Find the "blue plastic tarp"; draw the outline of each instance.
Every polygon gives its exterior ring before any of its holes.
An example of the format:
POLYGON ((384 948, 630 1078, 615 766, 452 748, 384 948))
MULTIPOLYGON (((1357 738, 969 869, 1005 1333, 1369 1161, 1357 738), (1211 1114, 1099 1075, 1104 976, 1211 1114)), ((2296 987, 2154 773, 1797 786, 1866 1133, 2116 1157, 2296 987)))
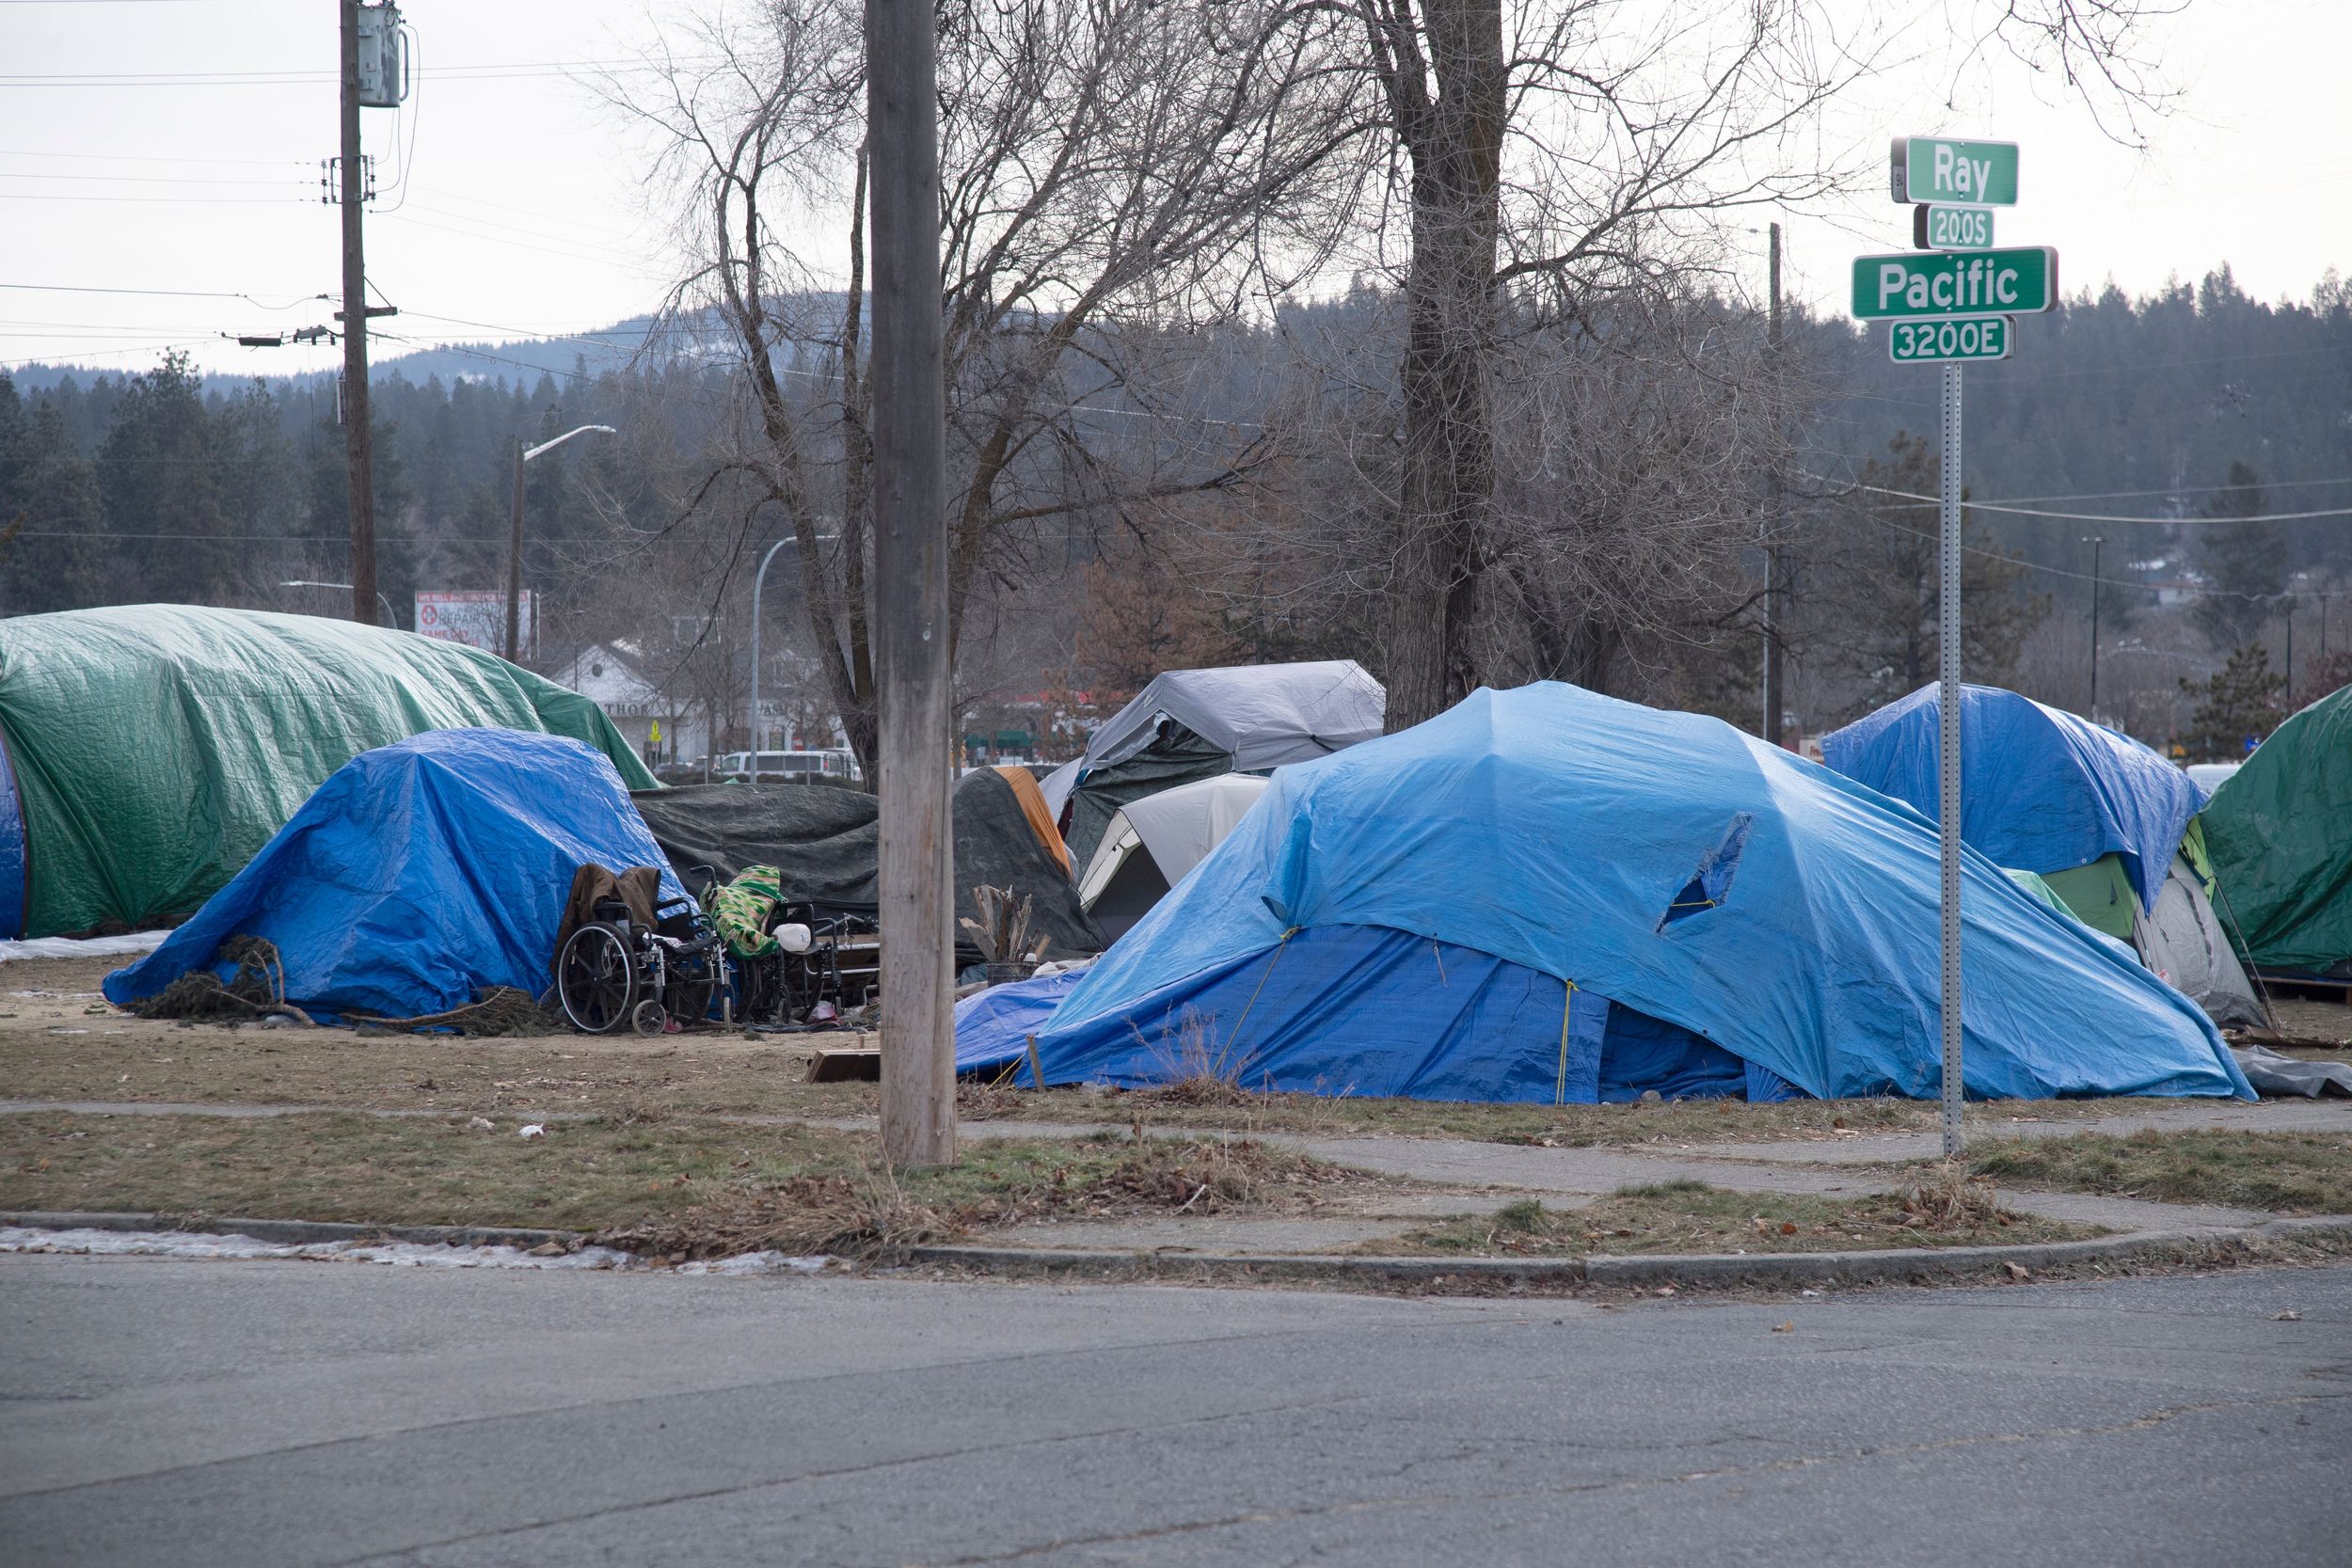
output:
POLYGON ((219 944, 234 935, 265 938, 277 946, 284 965, 289 1000, 315 1016, 419 1017, 467 1005, 490 986, 511 986, 535 996, 547 990, 561 918, 576 868, 592 861, 617 871, 643 864, 660 867, 664 896, 685 896, 609 759, 568 736, 471 728, 430 732, 359 754, 332 774, 246 865, 145 960, 107 976, 104 994, 119 1006, 151 996, 191 969, 234 970, 213 960, 219 944))
MULTIPOLYGON (((2183 770, 2131 737, 2006 689, 1967 684, 1962 698, 1963 838, 1999 864, 2047 875, 2089 864, 2110 852, 2120 855, 2143 907, 2153 908, 2187 824, 2201 807, 2201 792, 2183 770)), ((1931 685, 1821 738, 1824 761, 1837 772, 1907 803, 1934 822, 1939 813, 1940 701, 1931 685)))
MULTIPOLYGON (((1507 1101, 1591 1101, 1648 1074, 1700 1092, 1728 1091, 1732 1073, 1686 1038, 1727 1052, 1754 1097, 1939 1092, 1938 837, 1915 811, 1710 719, 1651 709, 1547 683, 1506 692, 1481 690, 1438 720, 1323 759, 1284 768, 1235 832, 1088 972, 1037 1035, 1047 1081, 1152 1084, 1202 1068, 1272 1088, 1507 1101)), ((1965 1082, 1977 1097, 2118 1094, 2250 1096, 2212 1024, 2190 1001, 2021 890, 1990 859, 1964 855, 1965 1082)))
POLYGON ((959 1000, 952 1010, 956 1031, 956 1069, 958 1073, 1000 1071, 1020 1062, 1025 1052, 1026 1037, 1043 1027, 1060 1003, 1084 977, 1085 971, 1078 969, 993 987, 959 1000))

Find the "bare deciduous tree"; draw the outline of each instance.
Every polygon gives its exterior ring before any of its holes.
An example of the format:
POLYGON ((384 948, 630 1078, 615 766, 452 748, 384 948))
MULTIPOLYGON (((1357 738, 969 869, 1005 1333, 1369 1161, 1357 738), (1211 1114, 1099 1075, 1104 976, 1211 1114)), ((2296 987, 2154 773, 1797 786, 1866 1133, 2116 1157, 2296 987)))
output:
MULTIPOLYGON (((959 628, 974 586, 993 573, 1016 580, 1037 538, 1129 485, 1162 494, 1226 482, 1232 469, 1110 475, 1095 458, 1085 411, 1122 396, 1113 338, 1123 326, 1162 326, 1236 308, 1255 284, 1278 289, 1322 264, 1315 238, 1335 232, 1351 191, 1330 176, 1330 153, 1348 133, 1348 84, 1326 60, 1340 23, 1194 0, 953 0, 940 8, 943 277, 953 501, 950 601, 959 628)), ((753 476, 799 540, 801 581, 811 622, 831 633, 827 677, 855 749, 871 761, 875 693, 866 624, 870 480, 864 371, 864 168, 858 8, 852 0, 771 0, 748 22, 711 12, 691 26, 692 54, 665 56, 655 91, 612 89, 660 140, 655 180, 676 194, 688 264, 666 310, 681 336, 708 345, 715 336, 739 366, 745 393, 741 435, 723 462, 753 476)))

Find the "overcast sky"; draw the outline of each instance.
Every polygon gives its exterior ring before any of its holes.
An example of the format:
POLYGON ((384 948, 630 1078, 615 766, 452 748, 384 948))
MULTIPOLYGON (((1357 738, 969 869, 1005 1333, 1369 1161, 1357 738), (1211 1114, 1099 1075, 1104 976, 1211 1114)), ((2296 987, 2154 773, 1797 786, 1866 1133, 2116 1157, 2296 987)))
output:
MULTIPOLYGON (((335 365, 334 348, 239 349, 216 336, 326 322, 339 279, 337 218, 319 199, 319 160, 336 150, 336 8, 327 0, 0 0, 0 283, 252 295, 254 300, 0 288, 0 365, 36 358, 138 369, 168 344, 190 345, 205 368, 285 372, 335 365)), ((1857 146, 1900 132, 1973 135, 2022 142, 2021 205, 1999 214, 1999 243, 2057 245, 2068 293, 2111 277, 2135 293, 2229 262, 2257 296, 2304 298, 2328 265, 2352 266, 2352 118, 2343 79, 2352 10, 2343 0, 2197 0, 2158 34, 2157 52, 2184 103, 2150 127, 2145 155, 2108 141, 2066 93, 1995 49, 1964 63, 1935 45, 1944 16, 1971 0, 1922 0, 1902 40, 1912 61, 1845 102, 1831 135, 1857 146)), ((650 34, 645 0, 417 0, 404 13, 421 41, 417 89, 404 111, 367 110, 364 130, 386 194, 368 216, 369 277, 403 312, 385 330, 424 343, 580 331, 647 309, 669 271, 640 188, 644 152, 580 77, 650 34)), ((1789 215, 1789 291, 1824 308, 1840 308, 1851 256, 1908 245, 1907 212, 1874 193, 1833 215, 1789 215)), ((1856 9, 1856 14, 1903 14, 1906 0, 1856 9)))

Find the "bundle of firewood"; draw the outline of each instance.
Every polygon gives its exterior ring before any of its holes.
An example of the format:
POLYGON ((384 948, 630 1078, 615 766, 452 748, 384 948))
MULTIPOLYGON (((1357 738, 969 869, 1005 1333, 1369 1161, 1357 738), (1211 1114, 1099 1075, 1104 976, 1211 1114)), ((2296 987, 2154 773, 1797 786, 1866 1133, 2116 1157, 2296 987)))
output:
POLYGON ((972 890, 973 901, 983 918, 960 917, 959 925, 972 933, 974 942, 990 963, 1018 963, 1033 965, 1041 959, 1051 939, 1041 933, 1031 942, 1029 932, 1032 900, 1025 895, 1016 901, 1011 889, 978 885, 972 890))

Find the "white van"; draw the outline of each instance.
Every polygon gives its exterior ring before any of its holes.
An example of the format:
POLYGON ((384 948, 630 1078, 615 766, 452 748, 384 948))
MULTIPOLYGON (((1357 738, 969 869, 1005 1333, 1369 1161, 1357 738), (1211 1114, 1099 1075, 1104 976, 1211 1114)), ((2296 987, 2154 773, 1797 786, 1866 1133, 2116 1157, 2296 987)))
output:
MULTIPOLYGON (((846 783, 857 781, 861 776, 853 752, 844 748, 803 751, 764 751, 757 753, 757 773, 761 779, 792 779, 827 778, 846 783)), ((712 777, 748 781, 752 776, 754 757, 748 750, 723 753, 713 760, 712 777)))

